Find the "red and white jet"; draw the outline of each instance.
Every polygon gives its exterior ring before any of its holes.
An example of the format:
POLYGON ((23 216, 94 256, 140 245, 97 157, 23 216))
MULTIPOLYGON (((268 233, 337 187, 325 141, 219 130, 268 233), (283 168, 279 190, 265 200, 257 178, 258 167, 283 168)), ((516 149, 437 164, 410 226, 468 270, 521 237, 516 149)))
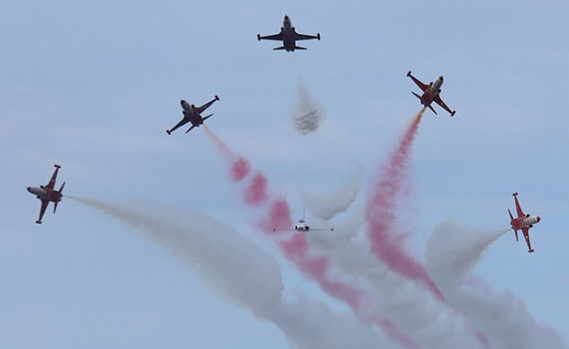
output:
POLYGON ((534 250, 531 246, 529 234, 529 229, 533 227, 534 224, 540 222, 541 218, 538 216, 532 216, 529 214, 524 214, 520 205, 517 198, 518 192, 513 193, 515 202, 517 213, 518 218, 514 218, 510 210, 508 209, 509 214, 511 219, 510 223, 512 228, 515 232, 516 239, 518 242, 518 230, 522 230, 525 239, 530 253, 534 252, 534 250))
POLYGON ((407 74, 408 78, 409 77, 420 87, 423 92, 422 96, 420 96, 414 92, 411 93, 421 100, 421 102, 424 106, 429 108, 436 114, 437 114, 431 105, 433 101, 439 105, 444 109, 450 113, 452 118, 456 112, 455 110, 451 110, 442 100, 440 97, 441 87, 444 81, 443 76, 439 76, 439 78, 434 82, 430 82, 429 84, 425 84, 411 75, 411 70, 407 74))
POLYGON ((54 209, 53 213, 55 214, 58 204, 61 200, 62 196, 62 191, 65 185, 65 181, 62 185, 58 192, 54 188, 58 172, 61 166, 57 164, 53 165, 56 169, 47 185, 38 187, 27 187, 28 192, 34 195, 41 200, 41 206, 40 210, 39 219, 34 222, 40 225, 43 216, 48 206, 49 202, 54 202, 54 209))
POLYGON ((295 225, 293 229, 285 229, 287 228, 282 229, 278 228, 274 228, 273 231, 292 231, 292 230, 300 232, 316 231, 320 231, 327 230, 334 231, 334 228, 319 228, 313 229, 315 228, 310 228, 308 224, 305 221, 305 213, 303 209, 303 218, 299 220, 297 225, 295 225))

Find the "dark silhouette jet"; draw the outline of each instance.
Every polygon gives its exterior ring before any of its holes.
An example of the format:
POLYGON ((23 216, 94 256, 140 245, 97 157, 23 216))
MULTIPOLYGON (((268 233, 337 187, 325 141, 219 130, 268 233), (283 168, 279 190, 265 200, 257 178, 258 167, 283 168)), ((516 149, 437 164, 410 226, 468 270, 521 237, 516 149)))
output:
POLYGON ((205 117, 202 117, 201 114, 202 113, 211 106, 214 102, 219 100, 219 96, 215 95, 213 100, 199 107, 195 107, 192 103, 191 106, 187 101, 183 100, 180 102, 183 109, 182 113, 184 116, 182 120, 171 129, 165 131, 169 134, 175 130, 184 125, 190 122, 193 125, 184 133, 187 133, 193 129, 194 127, 198 127, 203 124, 205 120, 212 116, 214 114, 211 114, 205 117))
POLYGON ((295 51, 296 49, 303 50, 307 49, 303 47, 296 46, 296 41, 305 40, 316 39, 320 40, 320 32, 316 36, 310 35, 300 34, 296 32, 294 27, 292 26, 290 18, 286 15, 285 15, 281 29, 280 33, 274 35, 262 36, 259 34, 257 34, 257 40, 270 40, 281 41, 283 42, 283 46, 272 49, 275 50, 285 50, 289 52, 295 51))

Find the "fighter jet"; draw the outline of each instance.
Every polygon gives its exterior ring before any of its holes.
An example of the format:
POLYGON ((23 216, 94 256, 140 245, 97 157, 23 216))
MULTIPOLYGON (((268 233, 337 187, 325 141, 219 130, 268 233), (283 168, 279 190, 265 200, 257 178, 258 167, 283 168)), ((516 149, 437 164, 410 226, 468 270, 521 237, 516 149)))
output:
POLYGON ((57 164, 53 165, 56 169, 47 185, 38 187, 27 187, 27 191, 34 195, 41 200, 41 205, 40 210, 39 219, 34 222, 37 224, 41 224, 41 221, 49 203, 50 202, 54 202, 54 209, 53 213, 55 214, 58 204, 61 200, 62 196, 62 191, 65 185, 65 181, 62 185, 58 192, 54 188, 58 172, 61 166, 57 164))
POLYGON ((529 230, 537 223, 542 219, 538 216, 532 216, 529 214, 524 214, 524 213, 518 201, 517 197, 518 193, 517 192, 513 193, 513 194, 515 202, 517 214, 518 218, 514 218, 510 210, 508 208, 509 215, 511 219, 511 228, 514 230, 516 239, 518 242, 518 230, 522 230, 526 243, 528 247, 528 252, 531 253, 535 251, 531 246, 529 234, 529 230))
POLYGON ((274 228, 273 231, 294 231, 301 232, 316 231, 320 231, 327 230, 334 231, 334 228, 318 228, 314 229, 309 227, 305 220, 305 212, 303 208, 303 215, 302 219, 299 220, 297 225, 295 225, 293 229, 288 229, 274 228))
POLYGON ((443 76, 440 76, 435 82, 431 82, 427 85, 422 82, 411 75, 411 70, 406 74, 420 87, 423 92, 422 96, 420 96, 414 92, 411 93, 421 100, 421 102, 424 106, 429 108, 436 114, 437 114, 431 105, 433 101, 438 104, 444 109, 450 113, 451 117, 455 115, 456 111, 452 110, 444 103, 440 97, 441 87, 444 81, 443 76))
POLYGON ((264 36, 257 34, 257 40, 270 40, 281 41, 283 42, 283 46, 272 49, 275 50, 285 50, 288 52, 292 52, 297 49, 302 50, 307 50, 303 47, 296 46, 296 41, 305 40, 316 39, 320 40, 320 32, 316 36, 310 35, 300 34, 296 32, 294 27, 292 26, 290 18, 286 15, 285 15, 281 29, 280 33, 272 35, 264 36))
POLYGON ((169 134, 175 130, 191 121, 192 126, 185 132, 186 134, 190 131, 195 127, 198 127, 203 124, 205 120, 206 120, 214 114, 211 114, 205 117, 202 117, 201 114, 202 113, 211 106, 214 102, 219 100, 219 96, 215 95, 213 100, 199 107, 195 107, 192 103, 191 106, 187 101, 183 100, 180 102, 183 109, 182 113, 184 116, 182 120, 171 129, 165 131, 169 134))

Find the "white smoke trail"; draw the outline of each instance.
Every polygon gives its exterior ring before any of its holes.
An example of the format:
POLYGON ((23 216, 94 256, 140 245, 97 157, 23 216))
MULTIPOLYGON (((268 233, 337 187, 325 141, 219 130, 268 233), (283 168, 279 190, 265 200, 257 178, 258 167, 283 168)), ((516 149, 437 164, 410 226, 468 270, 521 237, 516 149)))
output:
POLYGON ((562 339, 552 330, 537 323, 523 302, 519 300, 509 291, 496 292, 479 280, 477 284, 483 284, 482 287, 461 281, 480 259, 486 249, 495 241, 509 230, 491 232, 474 230, 447 223, 439 226, 433 231, 427 246, 427 268, 444 295, 447 302, 486 335, 497 348, 509 349, 568 348, 562 339))
POLYGON ((317 131, 324 119, 324 114, 322 109, 318 102, 312 97, 308 88, 304 83, 300 83, 298 90, 298 101, 293 110, 292 116, 292 120, 297 131, 305 135, 309 133, 317 131))
POLYGON ((282 298, 283 284, 281 272, 276 260, 242 237, 232 228, 197 211, 179 210, 154 204, 136 204, 134 209, 97 200, 66 196, 98 210, 128 225, 138 234, 148 238, 160 245, 200 272, 203 277, 221 294, 229 300, 251 310, 257 317, 270 321, 284 332, 287 338, 300 349, 334 349, 353 348, 370 349, 379 347, 390 348, 398 348, 383 337, 371 326, 363 323, 352 314, 338 314, 333 312, 324 304, 313 300, 301 294, 295 301, 288 301, 282 298))
POLYGON ((357 194, 362 185, 363 178, 365 173, 363 166, 357 164, 356 172, 351 177, 347 178, 343 184, 335 191, 329 195, 325 196, 318 196, 303 188, 299 188, 300 194, 305 205, 314 216, 323 220, 329 220, 339 213, 346 212, 355 200, 357 198, 357 194))
POLYGON ((382 262, 375 257, 369 249, 369 244, 366 240, 358 239, 357 233, 363 228, 363 212, 359 210, 343 224, 338 225, 333 234, 322 232, 312 232, 306 236, 312 246, 325 252, 333 265, 344 273, 353 277, 358 280, 364 280, 371 285, 375 291, 376 299, 380 311, 400 327, 408 332, 417 343, 421 343, 426 348, 440 349, 469 348, 485 348, 483 344, 477 340, 475 332, 468 322, 463 319, 458 313, 436 299, 421 287, 403 277, 399 273, 393 272, 382 262))

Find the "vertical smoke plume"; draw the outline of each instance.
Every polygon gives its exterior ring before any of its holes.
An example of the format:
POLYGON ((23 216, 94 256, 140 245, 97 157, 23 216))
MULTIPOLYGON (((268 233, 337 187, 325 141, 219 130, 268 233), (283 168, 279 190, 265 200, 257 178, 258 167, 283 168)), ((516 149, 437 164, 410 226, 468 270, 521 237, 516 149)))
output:
POLYGON ((529 312, 525 304, 508 291, 496 292, 480 278, 467 278, 468 274, 491 244, 509 230, 489 232, 470 229, 453 224, 448 223, 439 226, 433 231, 427 246, 427 268, 445 295, 447 303, 460 312, 495 344, 497 348, 505 349, 532 348, 568 348, 562 339, 552 330, 537 323, 529 312))
POLYGON ((388 348, 386 341, 376 333, 372 327, 361 322, 350 314, 335 314, 326 305, 301 294, 293 302, 282 298, 283 282, 278 263, 252 243, 244 239, 232 228, 196 211, 178 210, 168 207, 138 203, 127 207, 136 207, 136 210, 98 200, 66 196, 114 218, 131 227, 135 233, 150 239, 167 250, 193 268, 198 270, 214 289, 229 300, 251 310, 256 317, 270 321, 282 331, 291 342, 301 349, 343 349, 349 347, 361 349, 373 349, 379 346, 388 348))
POLYGON ((292 116, 292 120, 297 131, 305 135, 315 131, 319 128, 324 119, 324 114, 320 105, 313 99, 307 86, 302 83, 300 83, 298 90, 298 101, 294 108, 292 116))
MULTIPOLYGON (((287 258, 297 266, 302 273, 316 281, 322 290, 332 297, 343 302, 351 308, 357 317, 367 322, 375 324, 388 336, 394 341, 407 348, 416 348, 417 346, 406 333, 402 331, 389 320, 378 314, 374 309, 374 302, 367 292, 343 280, 338 276, 333 276, 330 264, 326 257, 312 251, 304 234, 298 234, 282 231, 273 232, 274 228, 286 228, 291 227, 292 221, 288 204, 285 200, 271 193, 266 181, 254 181, 255 175, 243 195, 244 203, 250 206, 257 206, 258 202, 252 202, 248 198, 256 195, 251 192, 264 192, 263 197, 267 198, 261 207, 268 211, 264 216, 261 223, 262 231, 272 237, 281 248, 287 258)), ((211 140, 216 144, 217 149, 228 149, 227 145, 221 142, 218 137, 214 136, 212 130, 207 130, 211 140)), ((229 162, 230 169, 235 166, 235 156, 226 156, 227 152, 220 152, 229 162)))
POLYGON ((404 134, 398 146, 391 155, 375 188, 367 208, 366 217, 368 224, 368 236, 372 244, 372 251, 392 269, 411 279, 424 285, 437 297, 442 300, 442 295, 422 264, 413 259, 402 247, 405 236, 396 231, 397 217, 396 213, 397 207, 397 201, 402 192, 405 183, 408 179, 409 162, 413 143, 425 108, 423 108, 416 116, 404 134))

